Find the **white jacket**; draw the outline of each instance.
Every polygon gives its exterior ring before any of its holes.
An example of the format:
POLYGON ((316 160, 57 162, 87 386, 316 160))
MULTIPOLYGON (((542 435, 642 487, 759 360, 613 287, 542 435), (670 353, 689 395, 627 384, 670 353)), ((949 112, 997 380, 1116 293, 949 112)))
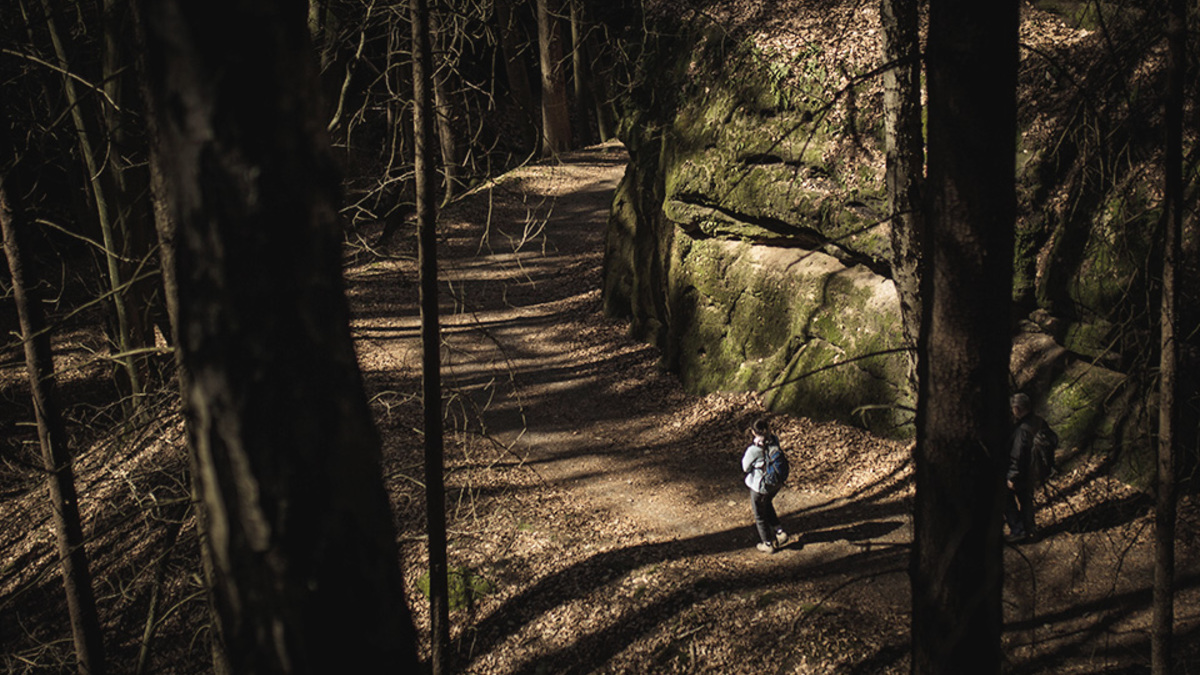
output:
POLYGON ((762 488, 767 460, 765 447, 752 444, 746 450, 742 459, 742 467, 745 474, 744 483, 752 490, 760 493, 765 492, 762 488))

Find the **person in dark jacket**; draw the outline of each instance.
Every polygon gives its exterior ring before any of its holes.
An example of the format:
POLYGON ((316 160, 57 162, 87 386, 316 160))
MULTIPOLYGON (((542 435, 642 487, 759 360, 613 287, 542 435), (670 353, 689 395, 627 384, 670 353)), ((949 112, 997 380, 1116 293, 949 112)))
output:
POLYGON ((1034 505, 1034 481, 1032 462, 1033 447, 1039 419, 1033 414, 1029 396, 1023 393, 1017 393, 1010 398, 1010 405, 1014 426, 1008 445, 1009 453, 1006 478, 1008 492, 1004 516, 1009 529, 1008 541, 1016 543, 1030 540, 1036 536, 1034 505))

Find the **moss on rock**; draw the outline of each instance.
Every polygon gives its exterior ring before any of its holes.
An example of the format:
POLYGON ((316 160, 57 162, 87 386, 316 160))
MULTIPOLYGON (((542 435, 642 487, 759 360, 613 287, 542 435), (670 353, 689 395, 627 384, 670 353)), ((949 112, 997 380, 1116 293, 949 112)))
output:
POLYGON ((1063 373, 1051 385, 1044 404, 1044 416, 1058 432, 1062 448, 1090 447, 1102 450, 1110 449, 1116 445, 1119 439, 1116 417, 1101 402, 1121 400, 1117 395, 1125 384, 1127 378, 1123 374, 1084 362, 1076 361, 1065 368, 1063 373))
MULTIPOLYGON (((885 408, 899 401, 905 364, 902 355, 895 351, 901 339, 896 296, 892 284, 861 267, 849 268, 825 253, 800 249, 772 247, 719 239, 699 239, 680 247, 673 264, 677 277, 676 363, 684 383, 692 390, 737 389, 768 390, 767 404, 773 409, 829 419, 863 422, 854 412, 864 406, 885 408)), ((868 427, 890 435, 901 434, 896 414, 886 413, 868 418, 868 427)))

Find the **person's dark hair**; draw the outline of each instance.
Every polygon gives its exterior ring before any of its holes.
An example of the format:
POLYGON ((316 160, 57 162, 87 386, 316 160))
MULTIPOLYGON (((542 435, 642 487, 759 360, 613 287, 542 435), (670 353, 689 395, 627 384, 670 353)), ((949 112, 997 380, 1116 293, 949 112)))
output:
POLYGON ((754 434, 765 437, 769 437, 771 434, 770 424, 766 418, 760 418, 755 421, 752 426, 751 429, 754 434))
POLYGON ((1022 412, 1029 412, 1031 409, 1031 401, 1029 396, 1024 393, 1015 393, 1010 398, 1010 406, 1022 412))

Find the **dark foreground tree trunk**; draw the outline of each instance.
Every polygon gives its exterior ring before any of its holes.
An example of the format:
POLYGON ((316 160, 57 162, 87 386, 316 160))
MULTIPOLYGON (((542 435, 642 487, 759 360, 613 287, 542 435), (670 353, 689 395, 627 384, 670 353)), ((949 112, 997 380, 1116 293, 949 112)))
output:
POLYGON ((150 83, 159 134, 159 152, 176 225, 179 336, 186 415, 213 560, 213 595, 218 631, 231 671, 245 673, 416 672, 415 630, 405 601, 391 514, 381 477, 380 448, 353 350, 340 264, 337 216, 339 181, 327 146, 304 4, 265 0, 197 3, 159 0, 143 3, 150 83))
POLYGON ((423 412, 430 593, 431 667, 433 675, 450 674, 448 568, 443 475, 444 461, 440 361, 441 344, 438 305, 436 218, 436 204, 434 200, 433 123, 432 90, 434 86, 429 31, 430 12, 426 0, 411 0, 414 101, 414 162, 420 274, 420 309, 422 344, 423 412))
POLYGON ((999 673, 1001 662, 1001 498, 1003 449, 1008 435, 1007 377, 1010 348, 1009 310, 1011 298, 1014 216, 1015 97, 1018 11, 1017 2, 964 3, 953 0, 932 0, 927 57, 929 115, 927 237, 923 246, 927 268, 923 287, 924 313, 920 346, 912 589, 913 673, 926 674, 999 673))
POLYGON ((4 181, 0 177, 0 229, 3 235, 3 246, 11 274, 12 289, 24 345, 24 351, 47 483, 48 493, 78 668, 80 675, 97 675, 106 672, 104 646, 83 534, 70 452, 67 446, 67 435, 57 398, 50 339, 45 324, 40 299, 29 296, 18 232, 20 227, 6 195, 4 181))
POLYGON ((916 393, 916 353, 922 313, 920 290, 922 271, 921 233, 922 229, 922 184, 924 177, 924 145, 921 109, 921 68, 917 0, 883 0, 881 10, 885 47, 885 60, 894 65, 885 72, 886 179, 892 250, 892 277, 898 293, 906 346, 913 350, 909 357, 909 387, 916 393))
POLYGON ((1170 0, 1167 30, 1168 50, 1168 87, 1164 117, 1166 129, 1165 147, 1164 230, 1161 310, 1159 416, 1155 525, 1156 553, 1153 593, 1153 616, 1151 646, 1151 663, 1153 675, 1167 675, 1172 672, 1174 615, 1175 537, 1177 514, 1176 445, 1177 425, 1178 361, 1179 347, 1177 338, 1179 289, 1177 274, 1180 261, 1184 199, 1183 174, 1183 116, 1185 104, 1186 38, 1186 0, 1170 0))

